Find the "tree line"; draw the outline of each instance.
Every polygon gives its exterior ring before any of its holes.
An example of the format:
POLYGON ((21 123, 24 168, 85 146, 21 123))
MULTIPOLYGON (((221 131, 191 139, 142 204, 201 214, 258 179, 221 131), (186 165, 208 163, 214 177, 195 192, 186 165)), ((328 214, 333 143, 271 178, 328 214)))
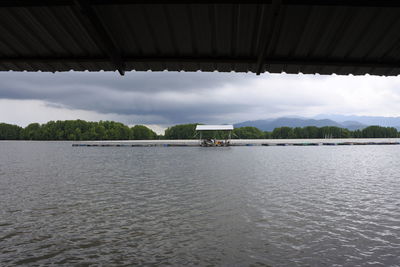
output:
MULTIPOLYGON (((318 127, 312 126, 308 126, 306 127, 282 127, 276 128, 272 131, 262 131, 255 127, 245 127, 235 128, 232 133, 232 138, 235 139, 312 139, 335 138, 395 138, 400 137, 400 132, 398 132, 396 128, 392 127, 370 126, 360 130, 356 130, 352 131, 347 129, 333 126, 318 127)), ((195 130, 197 124, 183 124, 170 127, 165 131, 165 139, 194 139, 199 137, 195 130)), ((217 131, 213 133, 203 133, 203 137, 206 135, 214 135, 215 138, 224 138, 225 132, 219 132, 217 131)))
MULTIPOLYGON (((198 124, 184 124, 172 126, 165 130, 165 135, 158 135, 153 131, 147 127, 142 125, 137 125, 130 127, 118 122, 109 121, 89 122, 82 120, 66 120, 64 121, 50 121, 44 124, 34 123, 30 124, 24 128, 19 126, 4 123, 0 123, 0 140, 72 140, 76 141, 81 140, 142 140, 165 139, 196 139, 200 137, 195 129, 198 124)), ((310 126, 306 127, 282 127, 276 128, 272 131, 262 131, 255 127, 245 127, 235 128, 232 133, 232 138, 237 139, 305 139, 328 138, 395 138, 400 137, 400 133, 396 128, 392 127, 370 126, 360 130, 351 131, 345 128, 331 126, 321 127, 310 126)), ((223 131, 217 131, 215 132, 206 132, 202 133, 202 138, 219 138, 223 139, 228 137, 227 132, 223 131)))
POLYGON ((34 123, 30 124, 24 128, 14 125, 4 123, 0 123, 0 140, 72 140, 76 141, 81 140, 151 140, 157 138, 157 134, 146 126, 140 125, 136 125, 131 128, 121 123, 111 121, 89 122, 82 120, 68 120, 64 121, 50 121, 44 124, 34 123))

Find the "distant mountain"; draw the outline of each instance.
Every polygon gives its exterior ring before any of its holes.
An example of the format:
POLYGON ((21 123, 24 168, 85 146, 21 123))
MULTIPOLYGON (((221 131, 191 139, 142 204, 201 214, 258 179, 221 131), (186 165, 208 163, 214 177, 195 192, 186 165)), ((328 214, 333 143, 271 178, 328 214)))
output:
POLYGON ((364 125, 377 125, 385 127, 399 127, 400 125, 400 117, 394 117, 372 116, 368 116, 346 115, 324 114, 319 114, 321 115, 314 116, 313 119, 330 119, 342 124, 347 121, 354 121, 360 123, 364 125))
POLYGON ((345 128, 346 128, 353 131, 355 130, 362 129, 368 126, 368 125, 363 124, 357 121, 344 121, 340 123, 344 129, 345 128))
MULTIPOLYGON (((234 125, 236 128, 240 127, 251 126, 256 127, 264 131, 271 131, 276 128, 285 126, 292 127, 299 127, 314 126, 318 127, 331 126, 346 128, 343 124, 338 123, 335 121, 328 119, 318 119, 320 120, 312 119, 306 119, 294 118, 282 117, 282 118, 262 120, 248 121, 238 123, 234 125)), ((349 126, 353 127, 360 126, 364 127, 366 126, 356 122, 349 122, 349 126)))
POLYGON ((317 126, 315 127, 334 126, 353 130, 362 129, 371 125, 376 125, 384 127, 394 127, 400 130, 400 117, 365 116, 349 115, 321 114, 311 118, 307 118, 295 116, 272 119, 249 121, 247 121, 235 124, 235 127, 252 126, 264 131, 271 131, 275 128, 285 126, 292 127, 296 127, 317 126))

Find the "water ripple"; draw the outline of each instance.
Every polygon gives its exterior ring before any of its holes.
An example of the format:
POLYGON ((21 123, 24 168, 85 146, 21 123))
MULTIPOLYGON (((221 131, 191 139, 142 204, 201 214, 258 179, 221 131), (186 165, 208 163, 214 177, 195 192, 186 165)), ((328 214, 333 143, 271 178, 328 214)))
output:
POLYGON ((54 142, 0 142, 0 265, 104 265, 111 266, 153 265, 268 266, 395 266, 400 262, 400 187, 398 181, 400 174, 400 160, 396 146, 334 147, 265 147, 199 148, 89 148, 71 147, 70 143, 54 142))

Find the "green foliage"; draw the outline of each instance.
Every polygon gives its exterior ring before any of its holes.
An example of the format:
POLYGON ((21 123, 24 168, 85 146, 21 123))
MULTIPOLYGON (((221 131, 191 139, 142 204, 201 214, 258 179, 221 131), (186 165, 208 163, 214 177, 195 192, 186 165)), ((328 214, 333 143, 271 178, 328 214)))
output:
POLYGON ((22 128, 18 126, 4 123, 0 123, 0 140, 17 140, 21 139, 22 128))
POLYGON ((156 139, 157 135, 156 133, 147 127, 142 125, 136 125, 130 129, 130 139, 139 140, 151 140, 156 139))
POLYGON ((338 127, 328 126, 319 128, 314 126, 310 126, 302 128, 298 127, 294 128, 286 127, 275 128, 272 134, 272 138, 279 139, 286 139, 290 138, 299 139, 305 139, 328 138, 395 138, 400 136, 396 128, 390 127, 370 126, 362 130, 351 131, 347 129, 338 127))
POLYGON ((41 128, 40 124, 36 123, 32 123, 25 127, 22 133, 22 139, 27 140, 40 140, 41 134, 41 128))
POLYGON ((241 128, 236 128, 233 130, 233 134, 234 138, 243 139, 262 139, 266 138, 266 133, 262 131, 255 127, 239 127, 241 128))
POLYGON ((319 136, 321 136, 321 138, 347 138, 351 137, 351 133, 348 129, 331 126, 327 126, 325 127, 319 128, 319 136))
MULTIPOLYGON (((20 139, 27 140, 129 140, 132 136, 132 129, 122 123, 110 121, 88 122, 81 120, 68 120, 64 121, 50 121, 44 124, 33 123, 24 128, 24 129, 18 126, 1 123, 0 126, 0 139, 16 140, 20 139)), ((155 139, 156 134, 145 126, 135 127, 138 131, 137 135, 143 139, 155 139)))
POLYGON ((288 139, 295 138, 295 137, 294 133, 293 128, 287 127, 281 127, 279 128, 275 128, 272 133, 272 138, 277 139, 288 139))
POLYGON ((394 138, 399 136, 398 132, 396 128, 390 127, 370 126, 368 127, 363 129, 361 132, 362 137, 367 138, 394 138))
POLYGON ((165 130, 165 138, 168 139, 192 139, 196 138, 196 133, 195 129, 198 124, 183 124, 179 125, 173 126, 165 130))

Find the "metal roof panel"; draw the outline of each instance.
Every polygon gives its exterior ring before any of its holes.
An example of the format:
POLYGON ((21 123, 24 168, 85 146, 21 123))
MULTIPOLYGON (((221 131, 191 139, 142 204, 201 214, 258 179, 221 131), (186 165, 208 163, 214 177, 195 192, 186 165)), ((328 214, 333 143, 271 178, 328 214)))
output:
POLYGON ((201 131, 216 130, 233 130, 234 128, 234 126, 232 125, 197 125, 196 128, 197 131, 201 131))
POLYGON ((97 71, 101 70, 140 71, 187 71, 256 72, 260 71, 296 73, 349 74, 398 75, 400 58, 400 4, 388 1, 326 1, 286 0, 281 2, 273 0, 262 5, 241 3, 231 4, 138 4, 134 1, 109 1, 105 0, 79 1, 6 1, 0 2, 0 70, 29 71, 55 71, 84 70, 97 71), (91 3, 86 11, 78 3, 91 3))

